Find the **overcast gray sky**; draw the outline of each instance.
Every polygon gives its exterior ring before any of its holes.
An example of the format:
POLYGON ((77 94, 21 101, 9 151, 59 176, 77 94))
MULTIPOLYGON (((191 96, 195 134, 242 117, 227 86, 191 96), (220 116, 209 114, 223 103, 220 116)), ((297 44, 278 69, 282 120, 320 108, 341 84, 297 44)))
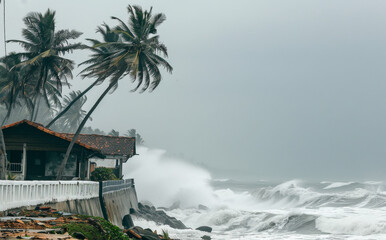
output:
MULTIPOLYGON (((153 11, 165 13, 167 17, 158 32, 169 51, 169 61, 174 68, 173 75, 164 73, 162 84, 152 93, 130 93, 132 86, 129 79, 124 79, 115 93, 107 96, 93 116, 92 126, 108 131, 113 128, 122 132, 135 127, 146 140, 148 146, 165 149, 172 154, 206 166, 217 176, 244 177, 259 179, 282 179, 295 178, 318 179, 385 179, 386 164, 386 1, 327 0, 313 1, 244 0, 240 1, 216 0, 175 1, 71 0, 7 0, 7 39, 21 39, 22 19, 29 11, 46 11, 48 7, 56 11, 57 27, 75 29, 84 33, 81 39, 98 37, 95 33, 96 27, 102 23, 115 24, 109 16, 115 16, 127 21, 127 4, 139 4, 145 8, 153 7, 153 11)), ((81 80, 77 78, 72 81, 74 89, 84 89, 92 80, 81 80)), ((101 85, 90 94, 88 107, 104 89, 101 85)), ((88 52, 84 51, 71 55, 78 63, 87 58, 88 52)), ((17 45, 7 44, 10 50, 20 50, 17 45)))

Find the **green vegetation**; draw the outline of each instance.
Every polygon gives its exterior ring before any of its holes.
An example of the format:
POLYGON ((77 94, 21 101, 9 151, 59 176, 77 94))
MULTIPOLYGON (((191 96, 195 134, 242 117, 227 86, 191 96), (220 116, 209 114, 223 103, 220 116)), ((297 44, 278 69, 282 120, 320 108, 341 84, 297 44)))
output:
POLYGON ((145 142, 141 135, 138 133, 137 133, 136 129, 131 129, 126 132, 128 133, 124 135, 130 137, 135 137, 136 139, 136 144, 139 145, 144 145, 145 142))
POLYGON ((137 82, 136 86, 132 91, 136 91, 141 87, 140 92, 151 91, 157 88, 161 81, 162 77, 159 67, 165 68, 168 72, 172 72, 173 68, 163 57, 167 57, 167 47, 159 41, 159 36, 157 35, 157 27, 167 19, 163 13, 152 15, 152 8, 148 11, 143 11, 141 7, 129 5, 127 9, 129 14, 128 26, 120 18, 111 17, 119 22, 112 32, 107 25, 98 29, 102 35, 104 43, 94 39, 88 40, 94 45, 90 48, 93 52, 90 58, 81 64, 89 65, 81 72, 83 77, 89 77, 97 79, 95 83, 100 83, 108 79, 110 83, 94 104, 82 121, 74 135, 59 169, 57 179, 60 180, 73 147, 82 129, 85 125, 88 119, 108 93, 118 89, 118 81, 126 76, 130 76, 132 82, 137 82))
POLYGON ((118 180, 118 179, 111 169, 102 167, 98 168, 96 168, 91 174, 90 179, 93 181, 101 181, 114 180, 118 180))
MULTIPOLYGON (((83 33, 73 30, 56 30, 55 11, 48 9, 45 13, 31 12, 23 19, 25 26, 22 30, 22 40, 8 40, 7 43, 18 43, 24 49, 20 52, 8 54, 0 59, 0 115, 3 126, 8 120, 16 121, 27 118, 44 125, 48 128, 53 127, 55 131, 75 132, 58 172, 57 179, 61 179, 65 167, 75 142, 88 120, 105 96, 114 92, 118 87, 118 82, 125 78, 135 84, 132 90, 142 93, 146 91, 152 91, 158 87, 162 78, 161 67, 171 74, 173 67, 165 60, 168 56, 167 48, 161 41, 156 29, 167 19, 163 13, 152 14, 152 8, 143 11, 141 7, 128 5, 127 9, 128 13, 128 19, 127 23, 116 17, 112 17, 118 25, 111 27, 104 23, 96 29, 101 36, 101 40, 89 39, 90 46, 72 42, 83 33), (80 73, 81 77, 95 79, 83 92, 73 92, 63 100, 62 93, 62 86, 70 86, 67 80, 73 77, 72 72, 76 65, 67 55, 76 50, 84 50, 88 50, 92 53, 87 60, 79 65, 86 66, 80 73), (81 109, 86 99, 85 94, 96 86, 102 85, 107 82, 105 89, 88 112, 81 109), (12 114, 22 116, 18 119, 12 118, 12 114)), ((0 156, 2 169, 0 177, 5 180, 6 157, 2 149, 0 156)), ((135 134, 138 145, 143 144, 143 140, 139 134, 135 134)), ((111 134, 118 137, 119 132, 114 130, 111 134)))
POLYGON ((73 223, 67 224, 63 226, 70 235, 74 236, 75 233, 80 233, 84 235, 87 239, 100 240, 107 240, 105 239, 114 240, 130 240, 130 238, 123 233, 118 227, 114 225, 102 218, 99 217, 79 216, 83 219, 89 219, 88 223, 73 223))
POLYGON ((162 228, 162 239, 169 240, 170 238, 167 230, 163 230, 162 228))
POLYGON ((6 41, 17 43, 22 47, 24 51, 19 53, 15 53, 5 57, 6 58, 12 56, 20 58, 21 62, 9 71, 22 71, 21 80, 21 85, 30 87, 27 95, 20 91, 15 95, 24 98, 30 111, 30 120, 36 120, 40 105, 45 104, 50 108, 52 103, 57 106, 58 102, 57 96, 61 97, 62 85, 68 86, 67 79, 72 78, 72 71, 75 64, 72 60, 62 57, 66 54, 82 47, 82 43, 76 43, 72 44, 68 41, 78 38, 82 33, 72 30, 57 30, 55 20, 55 12, 48 9, 44 14, 36 12, 31 12, 23 19, 25 27, 22 31, 23 40, 10 40, 6 41))

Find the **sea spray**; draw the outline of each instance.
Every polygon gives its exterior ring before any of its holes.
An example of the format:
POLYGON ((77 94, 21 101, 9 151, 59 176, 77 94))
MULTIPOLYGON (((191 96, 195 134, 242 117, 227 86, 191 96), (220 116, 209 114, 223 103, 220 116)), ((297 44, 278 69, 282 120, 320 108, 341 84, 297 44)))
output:
MULTIPOLYGON (((357 240, 386 239, 386 199, 385 184, 381 182, 317 182, 312 183, 300 180, 293 180, 281 183, 273 183, 260 181, 244 183, 230 179, 213 180, 207 170, 179 159, 167 157, 165 151, 139 147, 137 152, 141 155, 132 158, 124 166, 124 174, 126 178, 135 178, 137 193, 140 201, 146 200, 152 202, 156 207, 169 206, 178 201, 180 206, 172 210, 168 210, 167 214, 180 220, 186 225, 193 229, 204 224, 213 228, 211 235, 212 239, 296 239, 300 240, 323 239, 353 239, 357 240), (198 208, 199 203, 205 205, 210 208, 198 208)), ((153 225, 159 230, 168 229, 173 237, 183 239, 200 239, 201 234, 194 230, 173 230, 166 226, 153 225)), ((155 224, 142 220, 137 220, 139 224, 150 225, 155 224)))
POLYGON ((215 203, 215 197, 213 194, 213 190, 209 183, 211 179, 210 173, 204 169, 185 162, 179 159, 168 157, 165 155, 166 151, 158 149, 151 149, 144 147, 138 147, 136 152, 140 155, 134 157, 124 164, 123 169, 124 178, 134 178, 139 201, 149 201, 157 207, 168 207, 175 203, 180 203, 180 207, 184 208, 191 207, 196 207, 200 204, 211 206, 215 203))

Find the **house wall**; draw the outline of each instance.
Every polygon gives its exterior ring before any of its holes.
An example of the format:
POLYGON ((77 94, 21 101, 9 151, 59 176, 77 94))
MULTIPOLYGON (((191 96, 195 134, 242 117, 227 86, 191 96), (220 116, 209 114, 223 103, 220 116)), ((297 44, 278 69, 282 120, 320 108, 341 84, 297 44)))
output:
MULTIPOLYGON (((27 170, 26 179, 34 180, 43 179, 55 179, 56 173, 69 144, 69 142, 58 137, 46 133, 28 125, 18 125, 20 126, 3 129, 7 151, 23 151, 23 144, 26 144, 27 154, 27 170), (38 164, 40 160, 42 164, 38 164)), ((69 180, 75 177, 80 177, 80 179, 87 179, 87 158, 92 152, 78 145, 74 145, 71 156, 66 166, 66 169, 64 173, 64 178, 69 180)), ((20 179, 21 174, 16 174, 16 179, 20 179)))

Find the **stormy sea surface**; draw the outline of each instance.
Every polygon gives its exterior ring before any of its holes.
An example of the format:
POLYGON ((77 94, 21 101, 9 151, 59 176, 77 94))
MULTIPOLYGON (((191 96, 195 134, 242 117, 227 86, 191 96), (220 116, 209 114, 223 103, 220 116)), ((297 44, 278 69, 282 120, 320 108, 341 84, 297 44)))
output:
POLYGON ((158 231, 167 230, 172 238, 185 239, 201 239, 202 235, 207 235, 214 239, 313 239, 327 239, 331 240, 350 239, 386 240, 386 184, 382 182, 332 182, 328 181, 314 182, 308 182, 300 180, 292 180, 284 182, 253 181, 244 182, 228 179, 212 179, 210 173, 202 168, 185 163, 177 159, 166 157, 164 151, 145 148, 139 148, 140 156, 131 159, 125 166, 124 172, 126 177, 134 178, 139 201, 152 204, 156 207, 173 207, 166 210, 167 214, 180 220, 192 230, 178 230, 140 219, 134 219, 134 223, 142 227, 148 227, 158 231), (193 230, 200 226, 209 226, 213 228, 212 234, 193 230))

